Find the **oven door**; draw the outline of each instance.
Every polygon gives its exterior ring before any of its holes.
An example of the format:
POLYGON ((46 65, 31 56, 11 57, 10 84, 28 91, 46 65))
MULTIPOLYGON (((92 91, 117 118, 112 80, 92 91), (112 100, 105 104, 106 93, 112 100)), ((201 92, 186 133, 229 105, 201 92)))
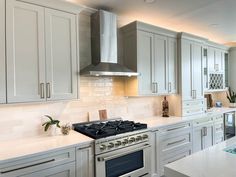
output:
POLYGON ((150 177, 151 167, 150 149, 151 149, 149 144, 145 143, 140 144, 129 147, 125 147, 122 149, 116 150, 96 156, 96 177, 150 177))

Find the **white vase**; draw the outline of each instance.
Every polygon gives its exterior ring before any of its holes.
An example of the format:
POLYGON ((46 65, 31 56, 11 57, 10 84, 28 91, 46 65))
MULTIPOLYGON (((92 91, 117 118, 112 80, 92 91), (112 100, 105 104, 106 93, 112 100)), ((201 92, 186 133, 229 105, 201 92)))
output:
POLYGON ((48 135, 50 136, 54 136, 58 135, 58 129, 59 129, 56 125, 55 123, 55 125, 51 125, 48 130, 48 135))
POLYGON ((229 107, 232 108, 236 108, 236 103, 230 103, 229 107))

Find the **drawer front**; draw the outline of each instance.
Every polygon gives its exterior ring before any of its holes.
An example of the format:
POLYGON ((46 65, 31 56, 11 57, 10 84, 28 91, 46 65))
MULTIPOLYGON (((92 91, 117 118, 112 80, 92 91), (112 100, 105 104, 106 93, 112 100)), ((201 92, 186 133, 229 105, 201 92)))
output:
POLYGON ((211 117, 207 117, 203 118, 196 120, 193 121, 193 126, 196 127, 196 126, 200 126, 210 123, 214 123, 214 119, 211 117))
POLYGON ((183 116, 188 116, 198 114, 204 113, 204 107, 194 107, 190 108, 184 108, 182 112, 183 116))
POLYGON ((191 131, 191 123, 189 122, 184 122, 186 123, 174 124, 176 125, 166 126, 164 127, 159 129, 160 135, 173 134, 173 133, 176 134, 177 132, 184 131, 191 131))
POLYGON ((51 168, 47 169, 33 173, 21 176, 22 177, 73 177, 77 176, 75 174, 75 162, 71 163, 70 163, 63 165, 58 166, 51 168))
POLYGON ((25 174, 30 173, 48 168, 67 163, 75 161, 75 148, 69 148, 71 149, 67 149, 58 151, 54 151, 50 153, 47 153, 39 155, 32 156, 27 158, 23 158, 18 160, 13 160, 9 162, 0 164, 0 177, 5 176, 3 177, 21 175, 25 174))
POLYGON ((161 158, 160 166, 161 176, 164 175, 164 166, 168 164, 176 161, 186 157, 190 155, 191 153, 191 149, 190 147, 188 148, 188 147, 181 150, 175 152, 163 157, 164 158, 161 158))
POLYGON ((215 122, 219 122, 217 121, 222 122, 223 122, 223 114, 218 115, 214 116, 215 122))
POLYGON ((192 101, 183 101, 182 105, 184 109, 185 108, 188 109, 188 108, 195 107, 204 107, 204 100, 192 100, 194 101, 190 100, 192 101))
POLYGON ((180 148, 178 147, 184 146, 191 143, 191 133, 189 132, 186 133, 180 136, 176 136, 172 138, 167 139, 163 139, 160 143, 162 153, 164 153, 166 151, 174 150, 176 148, 180 148))
POLYGON ((215 124, 215 133, 218 133, 221 132, 219 133, 224 132, 224 127, 223 123, 219 123, 215 124))

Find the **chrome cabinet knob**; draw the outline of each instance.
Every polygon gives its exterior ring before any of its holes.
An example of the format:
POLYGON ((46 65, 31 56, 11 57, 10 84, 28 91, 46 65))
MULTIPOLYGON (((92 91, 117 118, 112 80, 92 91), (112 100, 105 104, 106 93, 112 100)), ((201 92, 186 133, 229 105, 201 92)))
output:
POLYGON ((100 145, 100 147, 99 147, 101 151, 105 150, 106 149, 106 145, 100 145))

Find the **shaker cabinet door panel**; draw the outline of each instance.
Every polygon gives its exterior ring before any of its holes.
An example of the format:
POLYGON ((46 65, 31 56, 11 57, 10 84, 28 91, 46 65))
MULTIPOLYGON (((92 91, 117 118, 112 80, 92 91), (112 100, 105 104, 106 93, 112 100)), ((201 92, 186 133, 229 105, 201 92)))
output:
POLYGON ((154 80, 156 84, 156 90, 157 94, 163 94, 168 92, 167 89, 167 67, 167 37, 162 36, 158 35, 155 35, 154 48, 154 58, 153 67, 154 71, 153 76, 154 74, 154 80))
POLYGON ((7 99, 9 103, 19 102, 40 101, 45 99, 44 91, 45 75, 45 63, 44 30, 44 8, 16 1, 10 0, 6 0, 6 18, 7 60, 7 99))
POLYGON ((72 14, 67 13, 50 9, 45 9, 45 32, 46 38, 45 36, 46 46, 46 71, 47 75, 46 84, 46 90, 47 100, 73 99, 77 98, 77 54, 76 50, 77 46, 76 39, 77 38, 76 33, 77 28, 76 27, 76 16, 72 14))
POLYGON ((193 47, 192 52, 193 50, 192 61, 192 69, 193 79, 192 77, 193 83, 194 97, 195 99, 199 99, 203 98, 203 85, 200 83, 203 83, 202 76, 203 78, 202 67, 202 48, 201 44, 196 43, 192 45, 193 47))
POLYGON ((5 67, 5 0, 0 0, 0 103, 6 103, 6 88, 5 67))
POLYGON ((182 85, 181 83, 182 89, 182 99, 185 100, 191 100, 192 98, 192 60, 192 46, 191 42, 186 40, 182 40, 181 49, 182 50, 181 54, 182 62, 181 66, 182 74, 182 85))
POLYGON ((210 47, 208 47, 207 52, 208 67, 209 72, 214 72, 215 70, 215 52, 214 48, 210 47))
POLYGON ((204 146, 204 142, 202 132, 202 128, 204 127, 199 126, 201 127, 198 127, 194 128, 193 133, 193 151, 194 153, 199 151, 203 150, 204 146))
POLYGON ((140 82, 139 87, 139 91, 140 95, 148 95, 153 94, 154 91, 153 86, 153 78, 152 74, 153 70, 153 64, 152 62, 154 58, 153 50, 154 46, 154 35, 151 33, 140 31, 138 31, 137 47, 138 67, 138 72, 142 73, 141 74, 138 78, 139 82, 140 82))
POLYGON ((168 84, 168 92, 171 93, 177 93, 177 79, 178 75, 177 68, 177 40, 172 38, 169 38, 168 41, 168 84))

